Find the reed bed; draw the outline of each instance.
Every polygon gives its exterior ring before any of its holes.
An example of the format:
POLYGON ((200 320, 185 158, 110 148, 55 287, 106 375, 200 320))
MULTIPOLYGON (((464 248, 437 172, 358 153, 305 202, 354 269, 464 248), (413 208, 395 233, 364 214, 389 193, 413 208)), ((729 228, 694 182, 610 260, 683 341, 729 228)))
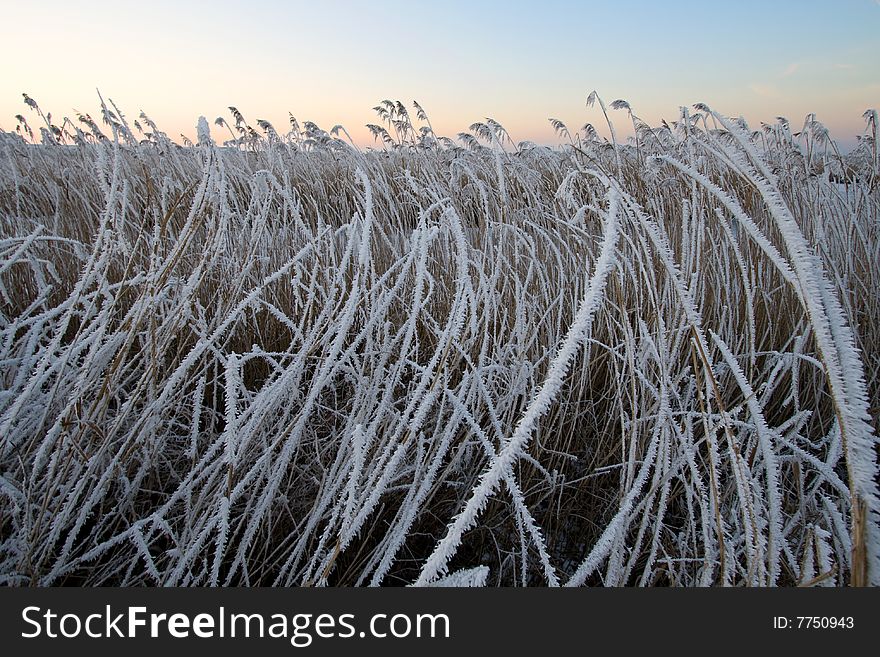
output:
POLYGON ((376 148, 356 149, 340 125, 330 131, 293 119, 284 135, 264 120, 252 128, 235 108, 211 130, 202 118, 195 142, 174 143, 144 115, 130 125, 115 106, 103 106, 102 127, 88 115, 56 127, 29 96, 24 98, 45 125, 38 138, 23 116, 17 133, 0 133, 0 579, 10 585, 579 585, 764 586, 880 584, 877 430, 880 416, 880 202, 876 112, 866 112, 867 129, 855 152, 842 156, 814 116, 795 134, 785 119, 755 131, 700 104, 671 123, 649 128, 623 100, 607 106, 593 93, 606 115, 632 121, 636 136, 625 143, 604 140, 590 124, 575 132, 552 120, 565 145, 552 148, 514 141, 490 118, 452 139, 435 135, 424 109, 386 100, 377 107, 376 148))

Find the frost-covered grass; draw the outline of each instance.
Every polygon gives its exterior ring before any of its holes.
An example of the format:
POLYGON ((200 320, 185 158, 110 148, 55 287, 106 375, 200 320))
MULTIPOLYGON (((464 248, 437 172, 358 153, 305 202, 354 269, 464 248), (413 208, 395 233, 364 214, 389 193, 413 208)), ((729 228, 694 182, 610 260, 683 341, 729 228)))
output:
POLYGON ((756 133, 701 106, 672 125, 650 129, 620 100, 603 111, 633 122, 638 137, 627 144, 607 143, 589 125, 575 133, 553 120, 565 147, 514 144, 496 121, 476 124, 454 141, 435 136, 420 106, 413 119, 398 102, 379 105, 378 151, 363 151, 307 122, 282 135, 263 121, 254 130, 235 109, 226 147, 215 145, 203 120, 196 145, 177 147, 148 121, 141 143, 117 111, 106 110, 107 135, 88 117, 56 127, 46 115, 41 146, 10 132, 0 135, 0 577, 9 584, 211 585, 546 584, 558 585, 837 585, 880 582, 876 440, 880 408, 880 188, 874 112, 859 150, 841 158, 815 119, 795 136, 784 121, 756 133))

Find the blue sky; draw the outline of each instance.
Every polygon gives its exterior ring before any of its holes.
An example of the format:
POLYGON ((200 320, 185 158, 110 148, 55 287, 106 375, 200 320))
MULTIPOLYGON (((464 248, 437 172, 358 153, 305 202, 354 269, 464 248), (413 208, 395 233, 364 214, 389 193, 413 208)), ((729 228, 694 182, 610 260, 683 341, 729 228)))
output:
MULTIPOLYGON (((574 128, 589 120, 600 127, 598 112, 583 105, 593 88, 607 101, 624 97, 648 123, 677 116, 678 106, 702 101, 727 114, 745 116, 753 125, 781 114, 798 124, 808 112, 816 112, 840 140, 849 141, 863 128, 861 113, 868 107, 880 107, 880 4, 877 0, 781 1, 714 3, 680 0, 673 2, 478 2, 327 1, 306 3, 260 0, 204 3, 158 0, 147 3, 43 1, 38 4, 3 1, 4 31, 0 46, 5 68, 0 79, 0 127, 13 130, 15 113, 30 115, 20 98, 24 91, 57 116, 77 110, 96 112, 96 86, 133 118, 143 108, 168 134, 193 134, 197 116, 228 116, 227 105, 236 105, 252 123, 259 117, 284 127, 288 111, 327 128, 342 122, 361 144, 371 141, 362 125, 376 120, 371 108, 384 98, 421 102, 438 132, 452 135, 488 115, 504 124, 516 140, 553 141, 547 117, 558 117, 574 128)), ((616 121, 625 133, 625 114, 616 121)))

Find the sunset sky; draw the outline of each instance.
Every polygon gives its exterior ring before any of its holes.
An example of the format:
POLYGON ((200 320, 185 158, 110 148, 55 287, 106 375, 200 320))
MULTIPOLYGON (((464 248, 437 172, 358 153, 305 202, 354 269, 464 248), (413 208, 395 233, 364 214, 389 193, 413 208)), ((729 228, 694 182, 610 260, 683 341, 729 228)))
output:
MULTIPOLYGON (((226 106, 235 104, 251 123, 265 118, 284 131, 288 112, 328 129, 341 122, 362 146, 372 143, 364 124, 378 121, 371 108, 385 98, 421 103, 438 133, 451 136, 488 115, 501 122, 517 141, 555 142, 547 117, 557 117, 576 129, 589 120, 601 129, 599 109, 585 107, 586 96, 595 88, 607 103, 621 97, 648 123, 676 118, 679 106, 703 102, 726 114, 743 116, 754 126, 782 114, 798 126, 807 112, 815 112, 841 142, 850 143, 863 129, 862 111, 880 107, 880 4, 877 0, 704 2, 700 1, 537 2, 269 1, 203 3, 161 0, 142 2, 77 2, 50 0, 34 3, 2 1, 0 128, 13 131, 19 112, 35 127, 38 118, 21 100, 25 91, 56 117, 80 111, 98 114, 97 87, 132 119, 143 109, 171 137, 194 136, 197 117, 206 115, 218 140, 225 134, 212 124, 216 116, 230 117, 226 106)), ((612 116, 625 135, 626 115, 620 111, 612 116)))

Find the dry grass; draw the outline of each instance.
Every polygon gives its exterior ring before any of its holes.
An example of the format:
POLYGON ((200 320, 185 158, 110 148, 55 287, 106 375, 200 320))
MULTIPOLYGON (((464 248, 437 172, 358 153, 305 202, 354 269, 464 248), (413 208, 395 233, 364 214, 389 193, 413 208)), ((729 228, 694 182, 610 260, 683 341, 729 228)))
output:
POLYGON ((91 118, 43 128, 42 146, 5 132, 0 138, 0 577, 7 584, 327 585, 430 583, 452 570, 468 568, 455 581, 510 585, 834 585, 880 583, 876 445, 880 398, 880 235, 875 113, 859 150, 842 158, 815 120, 795 137, 785 121, 754 134, 703 106, 670 126, 648 128, 620 101, 638 133, 630 144, 607 143, 589 126, 576 133, 553 123, 569 143, 557 150, 511 142, 503 127, 489 119, 453 141, 435 135, 420 107, 413 121, 402 104, 384 101, 377 109, 383 124, 371 127, 383 150, 365 152, 307 122, 282 135, 263 121, 253 129, 234 108, 230 145, 216 146, 201 123, 198 144, 181 149, 148 122, 141 143, 116 107, 104 111, 113 135, 105 135, 91 118))

